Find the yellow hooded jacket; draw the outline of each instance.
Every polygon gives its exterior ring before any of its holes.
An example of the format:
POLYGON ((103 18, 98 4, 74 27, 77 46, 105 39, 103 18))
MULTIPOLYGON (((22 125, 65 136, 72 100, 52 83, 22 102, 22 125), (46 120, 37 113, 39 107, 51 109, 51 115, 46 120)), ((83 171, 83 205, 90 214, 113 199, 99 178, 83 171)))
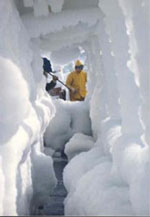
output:
MULTIPOLYGON (((74 71, 70 73, 67 78, 66 84, 67 86, 72 88, 72 87, 78 90, 78 92, 74 94, 70 91, 70 100, 73 101, 78 101, 79 99, 79 101, 84 99, 87 93, 86 87, 87 79, 87 73, 83 71, 82 71, 79 73, 78 73, 75 71, 74 71)), ((79 61, 77 61, 75 65, 75 66, 80 65, 81 65, 83 64, 79 61)))

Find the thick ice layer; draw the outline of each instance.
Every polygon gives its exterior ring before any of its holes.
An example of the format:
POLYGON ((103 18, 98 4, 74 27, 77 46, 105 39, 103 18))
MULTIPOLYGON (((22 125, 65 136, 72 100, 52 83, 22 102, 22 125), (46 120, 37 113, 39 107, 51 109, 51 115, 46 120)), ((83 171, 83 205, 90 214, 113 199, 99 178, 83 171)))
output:
MULTIPOLYGON (((90 112, 93 134, 96 141, 95 148, 86 153, 82 153, 71 160, 64 171, 64 181, 68 194, 65 203, 65 215, 149 215, 149 198, 150 186, 149 182, 150 178, 149 167, 150 169, 149 147, 141 137, 142 133, 145 135, 148 128, 144 129, 141 123, 141 116, 139 115, 140 107, 140 97, 145 95, 144 101, 148 102, 145 92, 146 86, 142 88, 143 81, 147 86, 145 69, 145 78, 142 73, 143 67, 142 65, 143 59, 147 57, 147 51, 144 55, 145 46, 148 42, 141 46, 142 37, 145 30, 144 26, 148 26, 146 14, 147 14, 146 7, 148 1, 128 1, 127 6, 125 1, 119 0, 110 5, 110 0, 101 0, 99 5, 105 14, 104 19, 99 26, 105 33, 98 31, 99 39, 96 46, 93 39, 91 40, 89 58, 91 68, 89 89, 91 98, 90 103, 90 112), (107 66, 110 59, 110 55, 114 58, 111 64, 116 77, 111 85, 111 79, 108 74, 110 69, 107 66), (133 61, 133 56, 139 64, 138 68, 134 67, 134 74, 128 69, 128 61, 133 61), (136 85, 137 74, 139 70, 141 74, 140 86, 136 85), (107 47, 110 53, 105 52, 103 41, 107 47), (133 47, 137 42, 138 51, 133 47), (102 66, 98 65, 98 61, 102 61, 102 66), (94 165, 94 159, 100 160, 94 165), (91 73, 94 67, 96 74, 91 73), (99 153, 94 149, 99 147, 99 153), (102 54, 98 59, 98 52, 102 54), (114 85, 118 88, 114 91, 114 85), (108 41, 104 37, 108 37, 108 41), (100 47, 98 51, 98 43, 100 47), (113 100, 115 96, 114 102, 113 106, 113 100)), ((149 127, 147 111, 145 106, 144 114, 147 118, 143 125, 149 127)))
POLYGON ((56 185, 57 181, 53 167, 53 161, 51 157, 47 156, 39 151, 37 147, 41 145, 40 144, 39 142, 32 150, 32 172, 33 188, 34 192, 31 203, 31 214, 39 214, 39 210, 38 210, 40 206, 44 206, 49 198, 53 190, 56 185))
POLYGON ((129 196, 128 192, 129 190, 127 186, 121 186, 120 183, 115 182, 114 177, 112 177, 110 172, 111 166, 111 162, 107 161, 107 159, 104 159, 103 162, 94 167, 94 168, 82 176, 78 182, 75 190, 71 196, 70 198, 66 199, 65 203, 65 211, 68 215, 72 215, 76 212, 76 215, 99 215, 97 216, 106 215, 112 215, 112 212, 114 216, 120 215, 131 215, 132 213, 131 204, 129 200, 129 196), (71 205, 74 204, 73 206, 71 205))
POLYGON ((49 125, 46 130, 44 137, 45 145, 50 147, 54 149, 55 150, 63 150, 65 145, 71 137, 76 133, 82 133, 87 135, 91 135, 91 125, 89 117, 89 113, 88 108, 86 102, 74 102, 74 103, 67 101, 59 100, 55 100, 54 102, 56 110, 56 114, 55 116, 51 121, 49 125))
POLYGON ((19 126, 23 120, 27 115, 29 111, 30 106, 29 101, 29 93, 28 91, 27 84, 23 78, 23 77, 19 68, 11 61, 5 58, 0 57, 0 73, 3 75, 2 78, 0 87, 1 99, 0 115, 1 119, 0 142, 2 144, 7 142, 9 138, 13 136, 18 129, 19 126), (22 92, 17 91, 22 89, 22 92))
POLYGON ((148 172, 150 163, 149 160, 149 152, 148 147, 143 149, 137 144, 129 144, 129 141, 126 141, 123 146, 120 142, 116 148, 116 142, 117 134, 113 133, 113 138, 111 135, 111 141, 114 146, 113 148, 116 152, 113 151, 113 163, 111 160, 111 154, 109 158, 109 156, 104 154, 103 150, 99 148, 103 144, 96 144, 95 148, 94 148, 88 152, 82 153, 78 155, 71 160, 67 166, 64 171, 64 183, 68 193, 65 203, 65 213, 68 215, 113 215, 129 215, 141 213, 141 215, 146 215, 149 211, 149 179, 150 177, 148 172), (105 166, 109 163, 109 169, 105 166), (100 173, 103 171, 103 174, 100 173))
POLYGON ((22 16, 23 21, 28 31, 31 38, 36 38, 42 36, 40 35, 45 35, 51 33, 63 30, 63 27, 70 27, 75 26, 80 22, 82 21, 82 23, 87 24, 89 27, 94 25, 100 19, 101 15, 101 14, 98 8, 93 8, 89 9, 85 9, 76 11, 72 10, 62 11, 62 13, 56 14, 51 14, 47 17, 39 18, 34 17, 31 13, 31 15, 28 15, 30 14, 22 16), (90 14, 91 16, 88 15, 90 14))
POLYGON ((93 148, 93 149, 85 153, 85 152, 80 154, 73 158, 65 168, 64 173, 64 183, 67 190, 69 194, 73 194, 71 193, 75 190, 77 183, 82 176, 90 170, 101 161, 100 156, 101 155, 100 148, 96 147, 98 148, 93 148))
POLYGON ((91 149, 92 147, 93 149, 94 143, 93 138, 80 133, 76 133, 78 134, 75 134, 65 146, 65 152, 68 158, 68 160, 70 160, 78 154, 82 152, 85 152, 91 149))
POLYGON ((56 184, 56 180, 53 169, 53 163, 51 158, 44 155, 41 152, 43 148, 43 134, 48 124, 54 113, 54 109, 51 100, 43 90, 42 83, 43 83, 40 69, 36 71, 36 77, 33 72, 38 64, 37 62, 39 59, 32 61, 37 64, 31 65, 32 60, 32 51, 29 45, 29 39, 15 6, 14 1, 4 0, 0 0, 0 37, 3 41, 0 45, 0 70, 1 74, 0 97, 1 104, 0 109, 0 182, 1 186, 0 207, 0 215, 30 215, 30 204, 32 200, 32 196, 36 194, 38 187, 39 193, 36 199, 41 198, 42 192, 48 192, 53 189, 54 185, 56 184), (40 173, 47 178, 43 180, 39 177, 40 173), (33 149, 37 150, 38 154, 33 154, 33 149), (47 175, 49 170, 49 177, 47 175))
POLYGON ((125 182, 129 187, 129 193, 133 211, 136 215, 147 215, 149 212, 149 192, 150 186, 149 182, 150 178, 150 174, 146 171, 148 171, 150 167, 150 157, 149 159, 150 152, 149 147, 147 147, 143 148, 138 140, 136 142, 136 138, 135 137, 133 142, 133 138, 123 136, 118 139, 114 145, 113 150, 113 173, 117 176, 121 178, 123 182, 125 182))

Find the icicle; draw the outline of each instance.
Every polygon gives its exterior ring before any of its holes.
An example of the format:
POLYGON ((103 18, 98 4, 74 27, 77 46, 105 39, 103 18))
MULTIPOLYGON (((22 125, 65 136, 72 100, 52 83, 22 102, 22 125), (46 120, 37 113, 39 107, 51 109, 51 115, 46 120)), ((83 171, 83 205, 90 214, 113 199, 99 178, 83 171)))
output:
POLYGON ((64 0, 48 0, 48 4, 51 6, 52 12, 56 13, 61 12, 64 2, 64 0))

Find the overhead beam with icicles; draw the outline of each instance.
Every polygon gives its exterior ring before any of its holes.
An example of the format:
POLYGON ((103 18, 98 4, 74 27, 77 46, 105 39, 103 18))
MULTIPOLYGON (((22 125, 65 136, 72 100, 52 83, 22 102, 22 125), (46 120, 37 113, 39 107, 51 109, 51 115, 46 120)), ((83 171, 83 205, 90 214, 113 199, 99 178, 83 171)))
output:
POLYGON ((43 16, 48 16, 50 12, 52 12, 56 13, 61 12, 64 2, 64 0, 23 0, 24 6, 25 7, 33 7, 34 15, 34 16, 38 17, 43 16))

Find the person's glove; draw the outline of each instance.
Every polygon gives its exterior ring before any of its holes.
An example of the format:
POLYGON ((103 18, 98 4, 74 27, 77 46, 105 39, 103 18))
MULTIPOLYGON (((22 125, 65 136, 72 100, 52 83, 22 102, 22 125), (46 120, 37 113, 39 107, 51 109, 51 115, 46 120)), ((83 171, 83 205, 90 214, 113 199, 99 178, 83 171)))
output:
POLYGON ((54 75, 53 76, 53 80, 55 83, 58 79, 58 77, 54 75))

